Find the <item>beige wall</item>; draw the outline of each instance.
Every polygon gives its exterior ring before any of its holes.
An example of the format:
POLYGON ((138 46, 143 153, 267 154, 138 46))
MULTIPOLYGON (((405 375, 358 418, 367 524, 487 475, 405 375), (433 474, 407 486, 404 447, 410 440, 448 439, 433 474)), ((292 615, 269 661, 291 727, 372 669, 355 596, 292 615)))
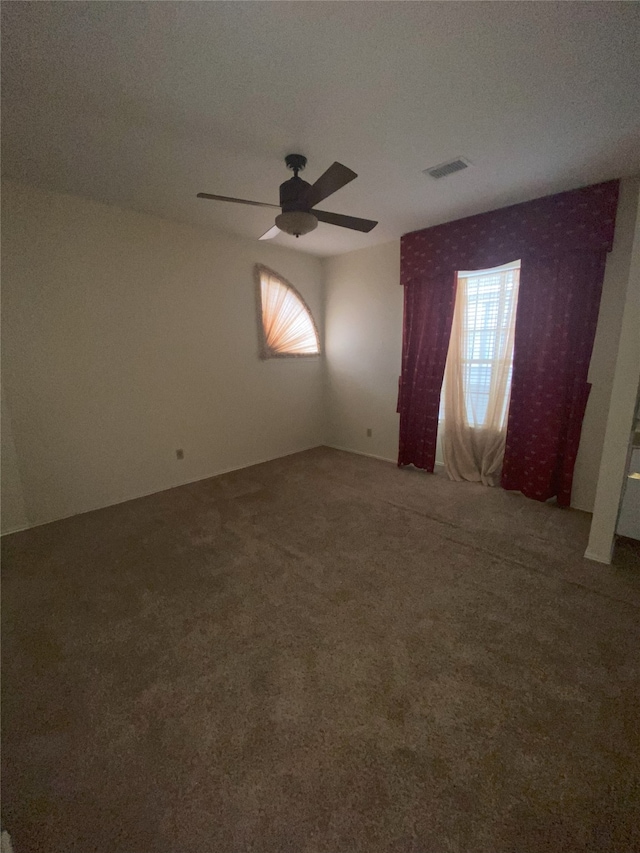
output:
MULTIPOLYGON (((354 451, 396 460, 398 442, 397 381, 400 370, 402 327, 402 289, 399 285, 399 241, 326 260, 326 298, 329 443, 354 451), (374 429, 372 438, 366 438, 366 427, 374 429)), ((589 378, 593 385, 585 417, 580 448, 576 465, 572 505, 591 512, 593 506, 625 301, 639 183, 636 178, 622 181, 614 248, 608 259, 597 331, 589 378)), ((439 450, 435 459, 442 460, 439 450)))
POLYGON ((621 332, 618 341, 610 405, 607 420, 588 547, 585 556, 596 561, 609 563, 611 559, 618 515, 623 488, 640 376, 640 201, 636 206, 634 237, 629 265, 621 332))
POLYGON ((325 433, 322 400, 324 367, 322 358, 260 361, 259 357, 252 264, 259 261, 275 269, 299 288, 322 329, 322 262, 312 256, 264 243, 242 240, 73 197, 54 194, 9 182, 3 184, 3 388, 9 411, 3 432, 3 474, 9 478, 3 492, 3 530, 49 521, 320 444, 325 433), (184 461, 176 460, 175 449, 184 448, 184 461))
POLYGON ((24 529, 28 526, 28 522, 25 511, 22 483, 17 458, 9 409, 5 401, 5 394, 2 390, 0 431, 2 436, 1 447, 1 464, 0 469, 1 491, 1 504, 2 532, 24 529))
POLYGON ((608 256, 593 353, 589 371, 589 380, 592 386, 583 424, 580 446, 576 462, 571 505, 587 511, 593 510, 616 361, 618 344, 625 303, 640 183, 640 179, 626 179, 621 182, 613 249, 608 256))
POLYGON ((398 382, 401 364, 403 292, 399 285, 400 243, 396 241, 325 260, 326 290, 327 405, 328 428, 326 441, 333 446, 395 460, 398 446, 398 417, 396 413, 398 382), (367 438, 367 428, 372 429, 372 436, 367 438))

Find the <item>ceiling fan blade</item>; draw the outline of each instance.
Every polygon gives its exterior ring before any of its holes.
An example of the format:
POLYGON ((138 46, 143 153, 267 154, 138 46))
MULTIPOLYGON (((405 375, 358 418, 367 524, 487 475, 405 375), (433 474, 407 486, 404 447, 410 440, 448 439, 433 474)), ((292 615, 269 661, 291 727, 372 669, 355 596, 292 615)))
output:
POLYGON ((356 178, 357 174, 345 166, 335 161, 320 177, 306 193, 305 202, 309 207, 313 207, 318 203, 334 193, 356 178))
POLYGON ((259 240, 266 240, 274 238, 280 234, 281 230, 275 225, 271 228, 260 237, 259 240))
POLYGON ((268 203, 264 203, 256 201, 247 200, 205 193, 198 193, 197 198, 203 198, 238 203, 271 208, 280 209, 280 206, 268 203))
POLYGON ((316 216, 319 221, 338 226, 367 233, 373 229, 379 222, 370 220, 313 209, 311 212, 316 216))

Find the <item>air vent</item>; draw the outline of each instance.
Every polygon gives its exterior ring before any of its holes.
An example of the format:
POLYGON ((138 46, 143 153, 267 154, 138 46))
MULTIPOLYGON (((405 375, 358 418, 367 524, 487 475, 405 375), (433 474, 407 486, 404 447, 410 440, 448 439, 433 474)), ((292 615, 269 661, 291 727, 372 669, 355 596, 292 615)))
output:
POLYGON ((439 179, 467 168, 470 164, 469 161, 463 158, 458 158, 454 160, 425 170, 423 173, 435 179, 439 179))

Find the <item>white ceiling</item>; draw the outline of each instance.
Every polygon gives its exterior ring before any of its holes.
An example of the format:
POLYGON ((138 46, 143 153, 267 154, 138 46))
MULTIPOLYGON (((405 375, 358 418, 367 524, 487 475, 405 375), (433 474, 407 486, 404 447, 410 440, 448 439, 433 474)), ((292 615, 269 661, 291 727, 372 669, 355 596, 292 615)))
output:
POLYGON ((300 240, 282 234, 276 242, 319 255, 330 255, 390 240, 410 230, 581 185, 640 172, 640 4, 631 2, 433 2, 3 2, 2 12, 3 171, 10 177, 183 221, 257 238, 274 222, 271 210, 196 199, 198 190, 278 203, 278 184, 290 177, 282 160, 288 152, 304 153, 310 161, 303 177, 312 182, 336 159, 358 172, 359 178, 321 205, 324 209, 380 220, 369 236, 323 224, 300 240), (474 167, 439 181, 424 176, 421 170, 459 156, 469 158, 474 167))

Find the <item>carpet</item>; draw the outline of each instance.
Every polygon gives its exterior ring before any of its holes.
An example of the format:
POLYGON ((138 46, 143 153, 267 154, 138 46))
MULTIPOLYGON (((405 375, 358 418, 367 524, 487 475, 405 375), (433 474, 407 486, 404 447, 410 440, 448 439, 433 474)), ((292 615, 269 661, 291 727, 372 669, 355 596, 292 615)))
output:
POLYGON ((10 832, 16 853, 192 853, 245 851, 295 853, 543 853, 628 853, 640 850, 639 624, 640 580, 637 552, 627 548, 619 564, 608 568, 584 560, 590 517, 512 494, 322 447, 3 538, 3 827, 10 832))

